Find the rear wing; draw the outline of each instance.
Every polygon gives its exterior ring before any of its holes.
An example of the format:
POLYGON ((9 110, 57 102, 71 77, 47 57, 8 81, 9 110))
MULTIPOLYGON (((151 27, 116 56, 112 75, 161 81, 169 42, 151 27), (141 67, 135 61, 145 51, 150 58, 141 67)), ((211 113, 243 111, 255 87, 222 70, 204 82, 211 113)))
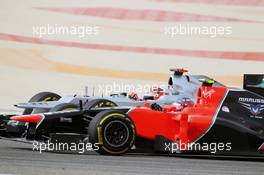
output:
POLYGON ((264 97, 264 74, 246 74, 244 75, 243 88, 245 89, 260 95, 264 97))

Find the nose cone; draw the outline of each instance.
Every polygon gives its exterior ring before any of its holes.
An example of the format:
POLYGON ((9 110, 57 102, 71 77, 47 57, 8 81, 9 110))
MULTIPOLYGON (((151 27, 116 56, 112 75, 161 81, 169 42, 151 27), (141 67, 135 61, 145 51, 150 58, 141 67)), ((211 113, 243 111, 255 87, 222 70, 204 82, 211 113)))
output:
POLYGON ((43 115, 39 114, 31 114, 33 115, 28 115, 14 116, 9 119, 19 121, 23 122, 36 123, 38 123, 43 117, 43 115))

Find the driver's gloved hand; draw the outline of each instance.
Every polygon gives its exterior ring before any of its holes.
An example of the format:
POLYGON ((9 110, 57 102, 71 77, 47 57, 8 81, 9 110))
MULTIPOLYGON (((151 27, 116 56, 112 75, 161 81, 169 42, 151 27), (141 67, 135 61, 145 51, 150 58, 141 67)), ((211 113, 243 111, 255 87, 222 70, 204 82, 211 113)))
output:
POLYGON ((163 109, 159 104, 155 103, 152 103, 154 104, 150 104, 152 105, 150 106, 152 110, 162 111, 163 109))

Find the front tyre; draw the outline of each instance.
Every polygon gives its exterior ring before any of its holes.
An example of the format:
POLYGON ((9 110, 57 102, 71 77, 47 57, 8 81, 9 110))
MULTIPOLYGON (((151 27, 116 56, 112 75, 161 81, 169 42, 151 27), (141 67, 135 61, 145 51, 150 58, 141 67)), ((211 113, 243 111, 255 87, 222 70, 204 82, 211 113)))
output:
POLYGON ((135 139, 135 128, 133 123, 131 119, 125 114, 121 112, 114 110, 108 110, 106 111, 100 112, 100 113, 96 115, 90 123, 88 128, 89 142, 93 144, 98 146, 98 147, 97 151, 95 148, 95 151, 101 154, 110 155, 122 155, 129 151, 132 146, 133 146, 135 139))

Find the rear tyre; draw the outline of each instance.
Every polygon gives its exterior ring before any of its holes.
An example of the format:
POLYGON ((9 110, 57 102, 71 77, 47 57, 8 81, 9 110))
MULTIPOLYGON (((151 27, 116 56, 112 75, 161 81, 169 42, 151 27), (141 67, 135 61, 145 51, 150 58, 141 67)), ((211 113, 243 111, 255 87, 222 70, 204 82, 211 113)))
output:
POLYGON ((133 123, 131 119, 125 114, 121 112, 114 110, 109 110, 98 113, 93 119, 90 123, 88 128, 89 142, 93 144, 96 152, 106 155, 122 155, 126 153, 133 146, 135 139, 135 128, 133 123))
POLYGON ((84 104, 84 109, 87 109, 88 110, 92 108, 96 108, 109 107, 114 107, 118 106, 117 104, 112 101, 105 99, 96 99, 89 101, 85 106, 84 104))

